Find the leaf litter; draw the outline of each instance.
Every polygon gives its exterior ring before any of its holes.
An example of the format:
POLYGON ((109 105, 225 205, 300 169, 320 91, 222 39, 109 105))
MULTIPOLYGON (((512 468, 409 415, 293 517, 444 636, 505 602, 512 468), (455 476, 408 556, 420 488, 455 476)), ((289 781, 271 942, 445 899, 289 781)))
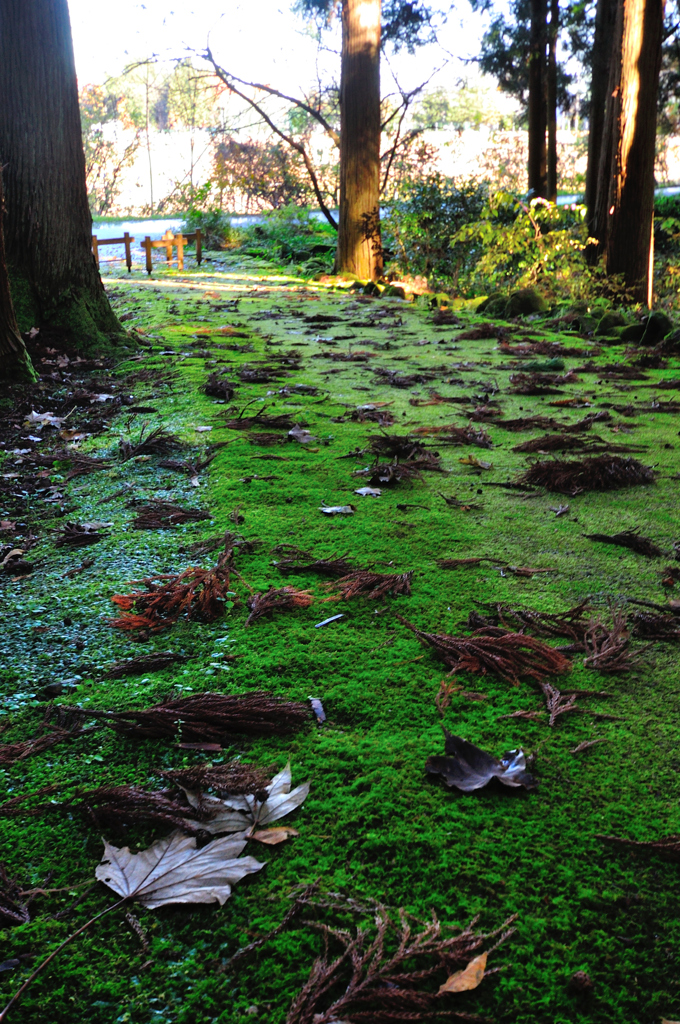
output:
POLYGON ((514 788, 535 789, 537 784, 535 778, 527 771, 527 761, 523 751, 519 749, 510 751, 498 759, 460 737, 454 736, 444 729, 445 743, 445 756, 433 755, 427 758, 426 771, 431 774, 441 776, 449 787, 454 787, 463 792, 471 792, 484 787, 495 778, 504 785, 514 788))

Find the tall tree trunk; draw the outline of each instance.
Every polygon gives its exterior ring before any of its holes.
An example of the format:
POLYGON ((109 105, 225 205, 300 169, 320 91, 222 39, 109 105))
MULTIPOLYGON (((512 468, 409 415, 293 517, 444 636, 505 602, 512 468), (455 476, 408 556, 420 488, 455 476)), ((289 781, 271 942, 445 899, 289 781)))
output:
POLYGON ((552 202, 556 202, 557 196, 557 58, 556 50, 559 27, 559 0, 550 0, 550 23, 548 33, 547 94, 547 115, 548 137, 547 164, 547 198, 552 202))
POLYGON ((64 329, 70 342, 81 348, 98 347, 110 340, 106 335, 123 333, 108 303, 91 250, 91 217, 88 205, 76 77, 67 0, 0 0, 0 162, 4 167, 6 195, 5 239, 12 295, 19 325, 23 330, 43 324, 64 329))
POLYGON ((2 177, 0 172, 0 381, 11 379, 36 380, 36 375, 20 334, 12 302, 7 271, 2 223, 2 212, 4 208, 4 200, 2 184, 2 177))
POLYGON ((591 60, 592 65, 590 91, 588 152, 585 193, 585 204, 587 208, 589 231, 591 235, 595 235, 595 207, 605 122, 606 104, 616 20, 617 5, 616 0, 598 0, 596 11, 595 29, 591 60))
POLYGON ((547 192, 546 165, 546 32, 547 0, 531 0, 530 52, 529 61, 528 134, 528 188, 536 197, 545 197, 547 192))
POLYGON ((380 179, 380 58, 381 0, 342 0, 342 49, 340 99, 341 123, 340 167, 340 201, 336 266, 338 272, 350 272, 363 279, 378 279, 383 270, 379 207, 380 179))
POLYGON ((607 273, 621 276, 634 299, 651 306, 653 282, 652 263, 653 251, 652 244, 657 100, 663 23, 663 0, 619 0, 615 33, 596 210, 596 228, 600 251, 604 250, 607 273))

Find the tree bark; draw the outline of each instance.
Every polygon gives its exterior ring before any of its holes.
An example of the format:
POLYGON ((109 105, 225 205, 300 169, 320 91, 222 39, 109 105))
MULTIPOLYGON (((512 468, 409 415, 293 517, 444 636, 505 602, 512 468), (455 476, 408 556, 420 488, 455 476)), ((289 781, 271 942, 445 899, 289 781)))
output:
POLYGON ((340 100, 341 122, 340 173, 340 199, 336 269, 339 273, 350 272, 362 279, 377 279, 382 275, 383 263, 380 230, 379 198, 380 192, 380 58, 381 0, 342 0, 342 46, 340 100))
POLYGON ((657 98, 660 66, 664 0, 619 0, 615 33, 596 210, 596 229, 600 250, 604 251, 607 274, 620 275, 632 298, 651 307, 653 282, 652 261, 652 245, 657 98))
POLYGON ((556 202, 557 198, 557 59, 556 51, 559 28, 559 0, 550 0, 550 21, 548 33, 547 93, 547 118, 548 136, 547 159, 547 197, 549 201, 556 202))
POLYGON ((546 34, 547 0, 531 0, 528 117, 528 187, 535 197, 546 197, 547 191, 546 141, 546 34))
POLYGON ((33 380, 37 378, 20 334, 12 302, 7 271, 2 223, 2 212, 4 208, 4 200, 2 184, 2 177, 0 172, 0 381, 18 379, 33 380))
POLYGON ((607 98, 607 88, 609 79, 616 20, 617 5, 616 0, 598 0, 596 11, 595 29, 591 61, 592 65, 590 91, 588 152, 585 193, 585 203, 588 213, 588 223, 590 235, 595 235, 595 208, 598 180, 604 133, 607 98))
POLYGON ((0 0, 0 162, 4 167, 6 193, 5 240, 13 302, 21 330, 42 325, 63 329, 69 342, 80 348, 101 347, 123 332, 109 304, 91 251, 91 217, 88 205, 75 68, 67 0, 0 0))

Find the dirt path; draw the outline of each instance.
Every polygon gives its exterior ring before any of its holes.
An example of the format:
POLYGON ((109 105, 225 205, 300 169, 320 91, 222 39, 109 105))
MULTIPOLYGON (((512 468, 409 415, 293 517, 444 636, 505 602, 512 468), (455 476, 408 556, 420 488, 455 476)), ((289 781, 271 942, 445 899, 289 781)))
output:
POLYGON ((1 409, 0 545, 2 609, 0 743, 15 744, 57 728, 89 728, 13 763, 0 745, 0 800, 29 799, 0 815, 3 861, 32 920, 3 931, 3 996, 9 995, 46 952, 108 903, 104 886, 92 887, 103 834, 118 845, 145 846, 169 830, 152 824, 109 827, 62 805, 97 786, 163 787, 159 772, 240 758, 266 768, 291 763, 294 784, 311 780, 310 797, 284 821, 300 833, 280 845, 251 850, 267 867, 239 885, 226 905, 137 911, 141 935, 114 914, 72 945, 27 994, 13 1020, 203 1024, 257 1019, 281 1023, 322 944, 300 921, 234 966, 228 958, 282 921, 293 887, 319 879, 326 888, 462 926, 478 913, 487 931, 518 913, 517 932, 488 962, 504 969, 455 1002, 455 1009, 514 1024, 653 1021, 678 1018, 678 867, 653 853, 605 843, 600 834, 649 841, 678 832, 677 700, 680 687, 672 616, 661 624, 639 616, 661 614, 677 589, 680 375, 677 357, 602 345, 547 318, 507 323, 304 283, 235 254, 212 271, 161 271, 149 280, 110 276, 108 290, 142 343, 139 356, 114 366, 67 362, 55 339, 36 339, 42 388, 1 409), (221 750, 183 748, 173 739, 138 739, 69 715, 68 709, 137 710, 207 690, 238 694, 264 689, 290 701, 321 700, 327 720, 286 736, 224 738, 221 750), (114 628, 112 596, 145 588, 130 581, 215 566, 227 530, 233 552, 226 615, 211 622, 180 620, 158 633, 114 628), (431 634, 465 637, 479 627, 491 651, 504 628, 565 649, 571 670, 558 676, 503 661, 500 673, 451 669, 432 644, 421 643, 406 623, 431 634), (466 794, 424 770, 427 757, 445 754, 442 727, 496 756, 520 747, 534 758, 535 789, 490 785, 466 794), (304 563, 341 557, 355 569, 403 577, 397 596, 342 598, 336 575, 303 571, 304 563), (276 611, 246 625, 254 595, 286 586, 314 595, 308 607, 276 611), (164 651, 177 656, 168 666, 106 679, 113 663, 164 651), (518 617, 512 610, 559 614, 587 600, 572 637, 562 623, 518 617), (647 553, 589 537, 639 530, 654 545, 647 553), (636 485, 608 491, 588 489, 613 477, 636 485), (182 522, 168 504, 205 516, 182 522), (552 459, 582 464, 557 474, 552 459), (597 629, 582 650, 583 630, 593 621, 597 629), (663 627, 667 641, 644 636, 663 627))

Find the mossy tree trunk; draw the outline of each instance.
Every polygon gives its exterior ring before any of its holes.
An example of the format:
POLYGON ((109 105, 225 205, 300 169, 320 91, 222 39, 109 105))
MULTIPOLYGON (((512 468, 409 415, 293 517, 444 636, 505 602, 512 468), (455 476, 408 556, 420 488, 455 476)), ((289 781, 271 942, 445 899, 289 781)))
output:
POLYGON ((341 123, 340 170, 340 201, 336 268, 338 272, 350 272, 363 279, 378 279, 382 274, 383 267, 379 212, 381 120, 380 111, 380 68, 381 0, 342 0, 342 46, 340 100, 341 123))
POLYGON ((546 51, 547 35, 547 0, 531 0, 529 73, 528 120, 528 187, 535 197, 547 197, 547 153, 546 149, 547 75, 546 51))
POLYGON ((11 296, 6 262, 1 212, 4 208, 2 178, 0 172, 0 381, 17 379, 34 380, 36 376, 19 331, 11 296))
POLYGON ((67 0, 0 0, 0 161, 4 169, 6 197, 5 240, 12 295, 19 325, 23 330, 42 325, 64 329, 69 342, 79 348, 99 348, 123 332, 109 304, 91 250, 92 221, 88 205, 74 57, 67 0))
POLYGON ((633 299, 651 306, 653 281, 653 235, 654 174, 657 102, 664 9, 663 0, 619 0, 614 38, 596 208, 596 234, 600 250, 604 251, 607 274, 620 275, 633 299))
POLYGON ((599 169, 602 151, 607 95, 617 8, 616 0, 598 0, 596 10, 595 30, 591 58, 591 78, 589 116, 588 152, 585 192, 585 202, 588 212, 588 223, 591 236, 595 231, 595 207, 599 169))

